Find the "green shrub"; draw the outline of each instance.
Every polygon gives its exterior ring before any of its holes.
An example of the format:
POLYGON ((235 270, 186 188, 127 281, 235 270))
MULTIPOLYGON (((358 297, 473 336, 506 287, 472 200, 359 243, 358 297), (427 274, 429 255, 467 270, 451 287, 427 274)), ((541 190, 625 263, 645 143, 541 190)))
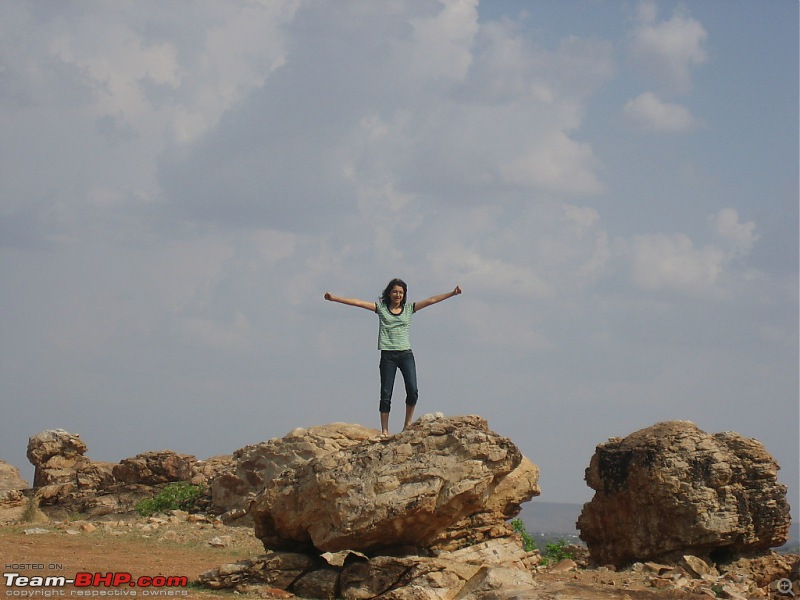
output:
POLYGON ((565 549, 566 543, 565 539, 560 539, 556 542, 547 544, 543 557, 544 558, 543 563, 546 564, 557 563, 565 559, 573 559, 574 557, 570 552, 565 549))
POLYGON ((159 512, 165 512, 171 510, 185 510, 190 512, 195 506, 197 502, 204 494, 204 489, 200 486, 183 481, 172 483, 163 488, 159 494, 152 498, 143 500, 136 504, 135 509, 141 516, 149 516, 159 512))
POLYGON ((530 552, 536 549, 535 539, 527 532, 524 524, 521 519, 517 518, 510 521, 510 523, 515 531, 521 536, 523 544, 523 548, 526 552, 530 552))

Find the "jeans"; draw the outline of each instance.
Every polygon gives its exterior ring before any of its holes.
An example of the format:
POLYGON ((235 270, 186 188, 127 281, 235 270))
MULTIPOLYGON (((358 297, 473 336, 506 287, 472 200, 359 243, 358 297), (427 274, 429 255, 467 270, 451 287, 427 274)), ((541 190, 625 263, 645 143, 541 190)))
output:
POLYGON ((411 350, 402 351, 382 351, 379 367, 381 383, 379 411, 383 413, 390 413, 391 401, 396 373, 399 367, 404 379, 406 394, 406 405, 415 407, 418 397, 417 380, 414 356, 411 350))

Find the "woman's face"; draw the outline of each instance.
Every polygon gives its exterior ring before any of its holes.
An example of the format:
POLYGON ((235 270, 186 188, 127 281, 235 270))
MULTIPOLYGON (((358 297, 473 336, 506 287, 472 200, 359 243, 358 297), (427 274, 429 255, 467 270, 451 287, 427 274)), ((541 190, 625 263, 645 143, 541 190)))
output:
POLYGON ((399 306, 403 300, 404 296, 404 291, 401 285, 394 285, 390 292, 390 296, 393 306, 399 306))

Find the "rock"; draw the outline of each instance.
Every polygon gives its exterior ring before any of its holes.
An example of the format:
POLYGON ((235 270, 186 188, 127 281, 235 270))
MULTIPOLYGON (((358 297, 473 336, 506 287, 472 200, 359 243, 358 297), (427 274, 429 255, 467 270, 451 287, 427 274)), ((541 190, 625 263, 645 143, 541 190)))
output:
POLYGON ((317 569, 321 564, 319 559, 304 554, 292 553, 278 553, 272 552, 265 555, 231 564, 224 565, 201 574, 198 579, 201 584, 212 589, 232 589, 241 590, 243 586, 260 585, 285 589, 302 576, 317 569))
POLYGON ((43 467, 53 457, 58 456, 66 458, 73 458, 84 455, 87 449, 85 443, 81 440, 79 435, 71 434, 62 429, 53 429, 43 431, 29 438, 27 450, 27 456, 30 462, 36 467, 43 467))
POLYGON ((754 557, 742 557, 730 562, 719 564, 718 568, 730 581, 751 581, 758 587, 766 587, 782 579, 789 579, 800 582, 800 556, 796 554, 782 555, 771 551, 754 557))
POLYGON ((470 564, 503 566, 520 570, 528 570, 536 566, 539 561, 538 553, 529 553, 524 550, 519 540, 515 538, 498 538, 449 552, 442 552, 438 554, 439 558, 470 564))
POLYGON ((180 454, 170 450, 143 453, 115 464, 106 462, 93 462, 84 455, 87 449, 80 436, 58 429, 42 432, 30 438, 28 444, 28 457, 36 468, 34 482, 38 502, 53 517, 61 517, 73 511, 95 517, 116 513, 132 512, 139 501, 157 495, 165 483, 185 481, 204 486, 221 471, 230 468, 231 458, 223 456, 199 461, 192 455, 180 454))
POLYGON ((399 600, 409 598, 442 598, 462 589, 482 568, 481 566, 438 558, 377 556, 367 561, 354 561, 346 565, 341 573, 340 582, 342 597, 355 599, 376 597, 389 600, 399 600))
POLYGON ((78 435, 69 433, 62 429, 52 429, 43 431, 29 438, 27 450, 27 457, 34 466, 34 488, 39 488, 45 486, 63 484, 75 484, 76 472, 83 467, 89 464, 89 459, 83 456, 88 448, 78 435))
POLYGON ((191 480, 193 473, 192 467, 196 461, 196 456, 180 454, 170 450, 144 452, 132 458, 123 459, 118 465, 113 466, 113 476, 117 481, 132 484, 138 484, 155 485, 165 483, 191 480))
POLYGON ((75 474, 75 479, 78 489, 99 490, 103 490, 112 487, 116 482, 113 472, 115 464, 106 462, 90 462, 78 468, 75 474))
POLYGON ((715 561, 726 557, 766 550, 786 543, 790 521, 785 487, 777 481, 778 465, 760 442, 729 432, 710 435, 689 421, 672 421, 657 424, 622 438, 614 438, 598 446, 586 472, 586 483, 595 490, 594 498, 584 506, 577 523, 581 537, 587 544, 592 562, 620 566, 639 560, 678 559, 685 554, 715 561))
POLYGON ((682 563, 693 577, 697 578, 701 578, 705 575, 717 576, 719 574, 714 567, 711 566, 702 559, 691 555, 683 555, 682 563))
POLYGON ((486 540, 514 535, 513 528, 507 521, 518 515, 521 509, 521 504, 540 494, 538 484, 539 468, 523 455, 520 465, 500 481, 497 487, 487 499, 483 508, 456 523, 430 540, 429 547, 435 551, 448 551, 477 544, 486 540))
POLYGON ((223 548, 229 546, 232 540, 230 536, 215 536, 207 541, 208 545, 219 548, 223 548))
POLYGON ((550 570, 555 573, 560 573, 572 571, 577 570, 577 563, 570 559, 563 559, 555 564, 550 570))
POLYGON ((501 567, 484 567, 462 588, 457 597, 461 600, 511 600, 536 599, 549 596, 540 596, 535 589, 537 585, 530 572, 501 567))
POLYGON ((28 483, 22 479, 19 470, 15 467, 5 462, 0 460, 0 506, 6 507, 17 506, 24 504, 26 500, 23 492, 29 488, 28 483))
POLYGON ((211 482, 212 507, 222 512, 247 509, 256 494, 263 490, 266 484, 285 470, 305 463, 312 459, 353 446, 378 435, 379 431, 358 425, 342 423, 335 423, 311 428, 297 428, 283 437, 244 447, 234 452, 230 467, 216 475, 211 482))
POLYGON ((370 559, 354 553, 349 554, 341 568, 322 564, 303 554, 274 552, 257 558, 221 566, 200 575, 199 582, 210 589, 233 589, 239 592, 257 592, 261 594, 266 590, 282 589, 307 598, 327 598, 401 600, 456 598, 467 600, 482 600, 486 598, 513 598, 512 590, 521 598, 534 597, 520 594, 531 591, 536 585, 529 571, 499 566, 486 566, 433 557, 400 557, 378 556, 370 559))
POLYGON ((43 431, 29 438, 27 450, 28 458, 35 468, 34 475, 34 487, 40 505, 45 506, 59 503, 78 487, 78 473, 92 464, 89 458, 84 456, 87 448, 79 435, 72 434, 62 429, 52 429, 43 431))
POLYGON ((193 485, 201 485, 206 487, 210 487, 213 480, 223 474, 231 470, 234 464, 234 458, 230 455, 221 455, 202 460, 197 460, 192 466, 192 475, 190 481, 193 485))
POLYGON ((338 570, 334 568, 325 567, 301 576, 292 586, 294 593, 301 597, 318 599, 331 600, 337 598, 339 574, 338 570))
MULTIPOLYGON (((487 503, 507 476, 522 463, 522 455, 511 441, 490 431, 485 420, 476 416, 446 418, 426 415, 404 432, 387 438, 370 439, 316 458, 276 475, 256 498, 251 507, 256 533, 267 549, 335 551, 350 549, 363 551, 398 545, 425 546, 450 527, 471 515, 487 511, 487 503)), ((504 525, 503 511, 525 500, 536 487, 536 482, 527 481, 516 499, 511 495, 497 502, 496 525, 504 525)), ((508 534, 506 527, 499 527, 499 534, 508 534)))

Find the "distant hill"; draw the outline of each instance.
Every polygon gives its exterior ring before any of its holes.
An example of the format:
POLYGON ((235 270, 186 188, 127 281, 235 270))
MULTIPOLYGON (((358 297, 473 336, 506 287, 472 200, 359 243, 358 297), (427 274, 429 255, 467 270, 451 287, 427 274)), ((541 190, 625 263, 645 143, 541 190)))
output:
POLYGON ((523 509, 519 517, 523 522, 527 530, 532 533, 557 534, 568 536, 577 535, 576 522, 584 505, 578 504, 543 502, 534 500, 523 505, 523 509))
POLYGON ((795 522, 791 524, 789 532, 789 539, 786 545, 776 549, 776 550, 783 553, 800 553, 800 523, 795 522))

